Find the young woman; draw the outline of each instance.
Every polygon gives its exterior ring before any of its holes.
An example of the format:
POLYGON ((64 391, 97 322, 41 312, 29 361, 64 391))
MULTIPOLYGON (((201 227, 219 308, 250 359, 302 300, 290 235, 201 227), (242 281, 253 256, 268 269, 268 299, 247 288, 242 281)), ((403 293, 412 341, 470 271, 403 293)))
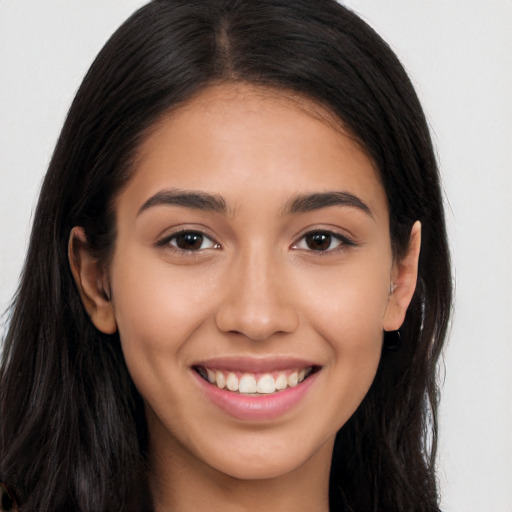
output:
POLYGON ((36 211, 30 247, 5 342, 0 372, 2 507, 27 511, 194 511, 199 510, 438 511, 434 465, 436 445, 436 367, 446 330, 451 298, 449 259, 436 163, 423 113, 407 76, 392 51, 363 21, 334 1, 226 0, 155 0, 136 12, 113 36, 96 59, 75 98, 51 162, 36 211))

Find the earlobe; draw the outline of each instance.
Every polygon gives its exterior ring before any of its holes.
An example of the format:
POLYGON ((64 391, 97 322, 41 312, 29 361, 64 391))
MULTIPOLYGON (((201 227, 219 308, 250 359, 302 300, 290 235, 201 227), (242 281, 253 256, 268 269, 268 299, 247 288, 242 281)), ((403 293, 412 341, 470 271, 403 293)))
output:
POLYGON ((117 324, 115 318, 114 310, 110 295, 107 275, 105 270, 98 260, 91 254, 84 229, 78 226, 71 229, 68 245, 68 257, 71 270, 83 304, 91 320, 97 329, 106 334, 114 334, 117 330, 117 324))
POLYGON ((421 243, 421 223, 416 221, 411 230, 408 250, 404 257, 394 263, 392 271, 390 291, 383 324, 383 331, 393 331, 398 330, 404 321, 407 309, 412 299, 416 287, 418 272, 418 266, 421 243))

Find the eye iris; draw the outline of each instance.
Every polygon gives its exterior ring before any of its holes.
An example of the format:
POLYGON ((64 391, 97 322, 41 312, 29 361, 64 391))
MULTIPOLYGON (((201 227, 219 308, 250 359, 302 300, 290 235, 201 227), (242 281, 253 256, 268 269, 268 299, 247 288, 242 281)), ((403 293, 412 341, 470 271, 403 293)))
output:
POLYGON ((327 233, 313 233, 306 236, 306 243, 309 249, 319 251, 325 251, 330 247, 332 239, 331 235, 327 233))
POLYGON ((189 232, 187 233, 181 233, 176 236, 176 246, 181 249, 186 250, 198 250, 201 248, 204 238, 202 234, 189 232))

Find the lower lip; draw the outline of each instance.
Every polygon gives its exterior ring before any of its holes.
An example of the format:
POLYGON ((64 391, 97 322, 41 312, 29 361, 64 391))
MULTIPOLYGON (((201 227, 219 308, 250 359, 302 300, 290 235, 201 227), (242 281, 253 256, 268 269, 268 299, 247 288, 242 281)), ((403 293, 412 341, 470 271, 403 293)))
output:
POLYGON ((296 386, 272 394, 256 396, 246 395, 218 388, 217 386, 211 384, 193 371, 195 376, 207 398, 222 410, 236 419, 248 421, 266 421, 278 418, 283 415, 301 401, 315 382, 319 372, 314 373, 296 386))

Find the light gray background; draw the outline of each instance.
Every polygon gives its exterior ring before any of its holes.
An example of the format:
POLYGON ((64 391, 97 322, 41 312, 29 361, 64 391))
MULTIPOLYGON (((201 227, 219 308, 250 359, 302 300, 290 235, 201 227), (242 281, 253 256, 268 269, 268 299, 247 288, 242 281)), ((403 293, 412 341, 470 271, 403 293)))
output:
MULTIPOLYGON (((512 512, 512 503, 512 145, 512 66, 512 0, 349 0, 344 2, 362 15, 394 48, 410 73, 424 105, 433 132, 443 176, 456 282, 456 304, 450 341, 445 354, 443 399, 441 407, 439 469, 443 511, 512 512)), ((67 110, 84 73, 109 35, 143 0, 0 0, 0 310, 4 311, 14 291, 25 254, 31 216, 40 184, 67 110)))

